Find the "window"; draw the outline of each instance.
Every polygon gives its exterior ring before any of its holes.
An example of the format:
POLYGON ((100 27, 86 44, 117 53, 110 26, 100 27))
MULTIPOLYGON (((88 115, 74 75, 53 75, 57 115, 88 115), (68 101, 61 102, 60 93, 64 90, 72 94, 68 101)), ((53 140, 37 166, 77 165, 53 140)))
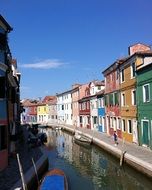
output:
POLYGON ((0 150, 6 149, 7 145, 7 139, 6 135, 7 135, 6 127, 7 126, 4 125, 0 126, 0 150))
POLYGON ((128 133, 132 133, 132 125, 131 120, 128 120, 128 133))
POLYGON ((134 78, 135 76, 135 63, 136 62, 132 63, 131 68, 131 78, 134 78))
POLYGON ((125 93, 122 93, 121 96, 121 105, 124 106, 125 106, 125 93))
POLYGON ((113 127, 115 131, 116 129, 116 117, 114 117, 113 120, 113 127))
POLYGON ((119 70, 117 68, 116 74, 116 78, 118 81, 119 77, 119 70))
POLYGON ((105 106, 108 106, 109 104, 109 100, 108 95, 105 95, 105 106))
POLYGON ((5 77, 0 77, 0 98, 5 98, 5 77))
POLYGON ((109 96, 110 106, 114 105, 113 104, 113 96, 112 92, 109 96))
POLYGON ((117 118, 117 129, 121 129, 121 119, 119 118, 117 118))
POLYGON ((3 50, 6 48, 7 42, 7 38, 6 34, 0 33, 0 49, 3 50))
POLYGON ((99 125, 102 125, 102 116, 99 116, 99 125))
POLYGON ((82 116, 80 116, 80 123, 82 123, 82 116))
POLYGON ((125 132, 126 132, 125 120, 123 118, 122 120, 122 131, 125 132))
POLYGON ((149 102, 150 100, 150 88, 149 84, 147 84, 143 86, 143 102, 149 102))
POLYGON ((132 105, 136 105, 136 90, 132 90, 132 105))
POLYGON ((121 72, 121 82, 124 82, 125 81, 124 76, 124 69, 122 69, 121 72))
POLYGON ((97 124, 97 117, 95 116, 94 118, 93 116, 94 124, 97 124))
POLYGON ((87 120, 87 124, 90 124, 90 117, 88 115, 87 120))
POLYGON ((114 105, 119 105, 119 97, 117 92, 115 93, 114 94, 114 105))
POLYGON ((104 108, 104 98, 99 98, 98 101, 98 108, 104 108))
POLYGON ((110 117, 110 128, 113 128, 113 117, 110 117))
POLYGON ((64 110, 64 105, 62 105, 62 110, 64 110))

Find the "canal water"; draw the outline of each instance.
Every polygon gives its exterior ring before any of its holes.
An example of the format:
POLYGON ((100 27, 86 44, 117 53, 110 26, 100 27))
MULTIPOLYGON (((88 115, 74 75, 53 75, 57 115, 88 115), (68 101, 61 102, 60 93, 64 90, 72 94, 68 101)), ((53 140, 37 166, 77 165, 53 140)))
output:
POLYGON ((48 140, 47 144, 44 148, 45 153, 48 155, 49 161, 49 169, 58 168, 63 169, 67 176, 69 184, 69 190, 148 190, 152 189, 152 183, 149 178, 148 178, 125 165, 122 167, 119 166, 119 160, 118 160, 101 149, 97 147, 92 145, 87 148, 74 143, 72 135, 68 133, 58 130, 47 129, 46 132, 48 136, 48 140))

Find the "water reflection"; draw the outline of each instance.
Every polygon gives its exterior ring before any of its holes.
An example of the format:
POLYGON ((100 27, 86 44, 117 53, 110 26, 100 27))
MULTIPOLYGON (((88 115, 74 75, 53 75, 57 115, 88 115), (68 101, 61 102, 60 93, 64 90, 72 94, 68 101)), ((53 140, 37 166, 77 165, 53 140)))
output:
POLYGON ((73 137, 71 135, 60 130, 55 131, 55 130, 48 129, 46 132, 48 136, 48 141, 46 145, 46 153, 48 154, 50 163, 50 168, 58 167, 64 170, 68 177, 69 185, 69 189, 74 190, 86 190, 84 189, 91 190, 99 190, 103 189, 108 190, 114 189, 112 190, 139 190, 143 189, 147 190, 152 189, 152 182, 146 178, 142 175, 136 172, 132 169, 126 166, 122 168, 119 167, 119 162, 114 158, 97 147, 93 146, 89 148, 84 147, 74 143, 73 137))

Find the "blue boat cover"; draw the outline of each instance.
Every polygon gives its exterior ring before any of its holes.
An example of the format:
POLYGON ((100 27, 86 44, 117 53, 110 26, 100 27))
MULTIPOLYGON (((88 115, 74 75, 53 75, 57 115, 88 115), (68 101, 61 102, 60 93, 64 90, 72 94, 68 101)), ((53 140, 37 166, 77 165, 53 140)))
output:
POLYGON ((64 176, 56 175, 50 175, 52 176, 47 176, 45 177, 43 182, 42 183, 40 190, 64 190, 64 176))

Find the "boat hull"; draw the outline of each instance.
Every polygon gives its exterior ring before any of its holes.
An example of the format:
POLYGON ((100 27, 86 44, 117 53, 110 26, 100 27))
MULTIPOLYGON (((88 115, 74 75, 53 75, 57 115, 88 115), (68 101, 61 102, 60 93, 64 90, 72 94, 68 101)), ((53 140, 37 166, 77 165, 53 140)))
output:
MULTIPOLYGON (((49 180, 53 180, 50 178, 54 178, 55 176, 55 180, 59 180, 56 178, 61 178, 63 177, 64 184, 63 186, 61 185, 60 187, 59 183, 53 184, 56 186, 52 187, 55 189, 62 190, 68 190, 68 183, 67 178, 65 174, 62 170, 56 168, 56 169, 51 170, 46 173, 42 181, 42 183, 38 189, 38 190, 42 190, 46 188, 45 186, 44 188, 44 184, 46 179, 49 180)), ((49 188, 49 186, 48 186, 47 190, 49 190, 50 187, 50 189, 50 190, 52 189, 51 185, 49 188)))

